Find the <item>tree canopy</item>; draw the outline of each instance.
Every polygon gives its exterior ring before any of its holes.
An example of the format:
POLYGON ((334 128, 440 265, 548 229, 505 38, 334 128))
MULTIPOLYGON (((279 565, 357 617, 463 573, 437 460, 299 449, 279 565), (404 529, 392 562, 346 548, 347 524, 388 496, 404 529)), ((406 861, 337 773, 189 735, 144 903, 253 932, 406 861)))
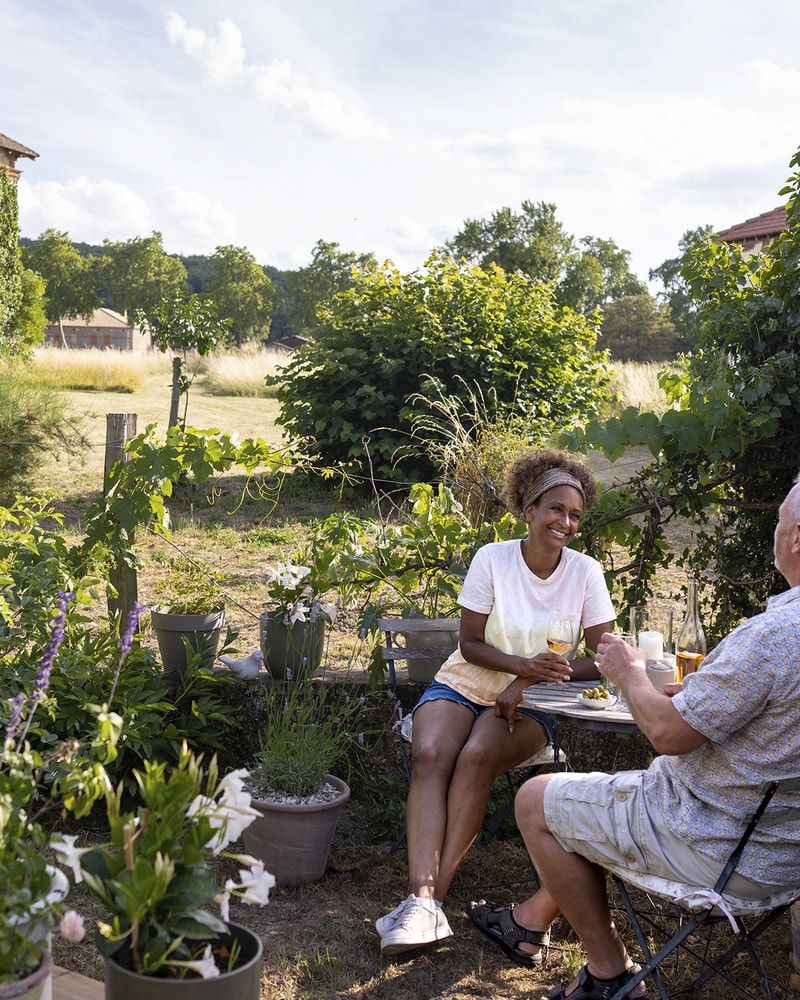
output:
POLYGON ((696 348, 682 372, 663 372, 660 380, 673 406, 660 417, 631 408, 606 423, 592 422, 563 436, 561 444, 573 448, 598 447, 616 459, 630 446, 647 447, 655 459, 623 488, 605 496, 592 515, 593 544, 602 547, 611 537, 633 552, 630 567, 635 577, 627 594, 629 603, 640 603, 656 571, 669 558, 663 535, 664 525, 681 515, 700 527, 695 543, 682 554, 683 561, 711 585, 712 594, 707 611, 712 637, 718 638, 739 621, 761 611, 768 595, 787 586, 774 568, 772 541, 778 506, 794 481, 800 462, 800 288, 800 150, 790 161, 796 171, 780 194, 788 196, 787 227, 779 239, 759 253, 746 255, 739 247, 705 238, 691 247, 680 270, 698 310, 699 330, 696 348))
POLYGON ((212 258, 215 270, 214 278, 205 286, 204 295, 212 299, 216 306, 219 317, 230 321, 230 331, 235 344, 240 347, 247 340, 265 340, 269 334, 271 313, 278 300, 279 294, 278 290, 251 253, 244 248, 228 245, 217 247, 212 258))
POLYGON ((28 266, 45 280, 45 311, 49 323, 57 323, 63 332, 62 322, 65 317, 83 317, 89 320, 100 303, 99 284, 94 258, 83 256, 71 242, 67 233, 48 229, 40 236, 36 245, 25 255, 28 266))
POLYGON ((129 320, 138 322, 140 317, 151 319, 159 304, 164 300, 183 296, 187 288, 187 272, 180 258, 169 255, 164 251, 161 232, 154 231, 149 237, 137 237, 121 242, 104 241, 105 252, 100 261, 101 270, 107 284, 114 309, 126 315, 129 320))
POLYGON ((433 394, 464 398, 488 386, 487 405, 495 414, 516 406, 542 427, 555 428, 592 414, 608 383, 602 357, 594 352, 597 330, 588 319, 555 303, 549 288, 519 272, 508 273, 493 265, 485 269, 435 253, 423 270, 404 275, 387 262, 375 272, 357 273, 354 287, 335 296, 321 312, 316 344, 296 352, 282 373, 277 392, 281 407, 279 420, 289 435, 327 463, 345 463, 362 473, 371 468, 379 478, 421 481, 436 473, 413 435, 414 424, 433 394))

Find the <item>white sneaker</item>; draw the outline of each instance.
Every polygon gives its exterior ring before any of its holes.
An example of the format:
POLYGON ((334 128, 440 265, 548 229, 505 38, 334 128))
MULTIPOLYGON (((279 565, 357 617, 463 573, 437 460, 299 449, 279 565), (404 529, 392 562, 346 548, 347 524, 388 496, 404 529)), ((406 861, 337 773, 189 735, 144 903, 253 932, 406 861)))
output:
POLYGON ((406 907, 414 903, 416 896, 411 892, 400 904, 387 914, 378 918, 375 922, 375 927, 378 933, 381 938, 385 937, 394 926, 397 921, 404 911, 406 907))
POLYGON ((381 938, 381 953, 387 955, 396 954, 446 939, 453 934, 443 910, 438 907, 432 910, 419 901, 415 901, 410 905, 406 906, 388 933, 381 938))

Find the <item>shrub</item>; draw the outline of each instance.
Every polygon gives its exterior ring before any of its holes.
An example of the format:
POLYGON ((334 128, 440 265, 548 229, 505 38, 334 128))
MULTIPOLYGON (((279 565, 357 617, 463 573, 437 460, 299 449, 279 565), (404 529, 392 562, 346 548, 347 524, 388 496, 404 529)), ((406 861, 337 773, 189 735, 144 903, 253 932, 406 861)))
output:
POLYGON ((426 480, 436 472, 422 444, 413 438, 413 426, 432 394, 464 398, 464 393, 491 384, 492 417, 512 407, 525 412, 548 432, 592 415, 606 392, 607 377, 602 356, 595 353, 596 330, 585 317, 556 305, 550 288, 519 273, 507 274, 493 264, 487 271, 435 255, 428 260, 425 271, 403 276, 388 263, 375 273, 359 274, 355 287, 338 295, 322 313, 317 343, 297 352, 284 370, 278 393, 281 409, 279 421, 291 436, 328 463, 343 463, 385 479, 426 480))

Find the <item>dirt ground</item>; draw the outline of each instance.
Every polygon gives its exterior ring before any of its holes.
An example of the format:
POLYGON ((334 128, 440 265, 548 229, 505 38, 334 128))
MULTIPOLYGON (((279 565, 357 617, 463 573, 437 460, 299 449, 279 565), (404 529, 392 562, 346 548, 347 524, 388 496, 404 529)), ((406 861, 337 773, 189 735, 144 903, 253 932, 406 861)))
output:
MULTIPOLYGON (((449 1000, 519 1000, 544 996, 562 980, 568 980, 584 959, 577 939, 563 920, 554 925, 550 955, 543 967, 533 970, 513 965, 494 945, 473 928, 465 911, 469 902, 482 897, 504 903, 525 898, 538 884, 521 839, 510 821, 490 844, 474 844, 462 865, 445 906, 455 936, 438 946, 382 961, 374 921, 407 895, 405 847, 392 851, 393 837, 374 842, 374 787, 360 790, 354 781, 354 793, 338 826, 325 876, 315 884, 274 888, 269 905, 261 909, 232 904, 231 919, 260 934, 265 945, 261 1000, 346 997, 357 1000, 417 1000, 421 997, 440 997, 449 1000)), ((587 734, 574 760, 580 769, 624 767, 644 753, 641 744, 600 734, 587 734)), ((798 997, 790 985, 791 929, 786 915, 766 935, 760 949, 773 984, 780 996, 798 997)), ((55 963, 101 980, 102 964, 90 936, 78 946, 55 940, 55 963)), ((104 915, 77 891, 70 904, 87 916, 87 924, 104 915)), ((737 981, 754 986, 754 995, 763 996, 746 960, 733 966, 737 981)), ((718 981, 708 985, 701 996, 710 1000, 725 1000, 732 994, 728 984, 718 981)), ((667 973, 671 990, 687 980, 686 963, 667 973)), ((235 875, 233 862, 218 861, 222 874, 235 875)), ((624 912, 616 918, 626 932, 624 912)), ((386 794, 397 794, 395 785, 386 794)))

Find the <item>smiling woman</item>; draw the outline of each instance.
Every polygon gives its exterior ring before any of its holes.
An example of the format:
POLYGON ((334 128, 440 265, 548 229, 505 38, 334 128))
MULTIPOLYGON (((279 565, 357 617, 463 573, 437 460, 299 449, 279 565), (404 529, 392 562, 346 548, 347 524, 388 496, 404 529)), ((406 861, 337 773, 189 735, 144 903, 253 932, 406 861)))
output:
POLYGON ((591 655, 570 660, 547 646, 551 618, 567 619, 583 630, 587 645, 594 649, 615 616, 599 562, 569 547, 578 531, 582 517, 597 495, 589 468, 564 453, 548 449, 523 453, 507 470, 504 493, 506 506, 529 525, 526 538, 487 544, 476 552, 461 591, 460 641, 414 709, 413 766, 407 818, 410 893, 398 907, 376 921, 383 954, 394 955, 451 937, 452 931, 441 907, 457 868, 480 829, 493 780, 541 750, 552 737, 549 717, 523 705, 523 691, 535 683, 599 678, 591 655))

